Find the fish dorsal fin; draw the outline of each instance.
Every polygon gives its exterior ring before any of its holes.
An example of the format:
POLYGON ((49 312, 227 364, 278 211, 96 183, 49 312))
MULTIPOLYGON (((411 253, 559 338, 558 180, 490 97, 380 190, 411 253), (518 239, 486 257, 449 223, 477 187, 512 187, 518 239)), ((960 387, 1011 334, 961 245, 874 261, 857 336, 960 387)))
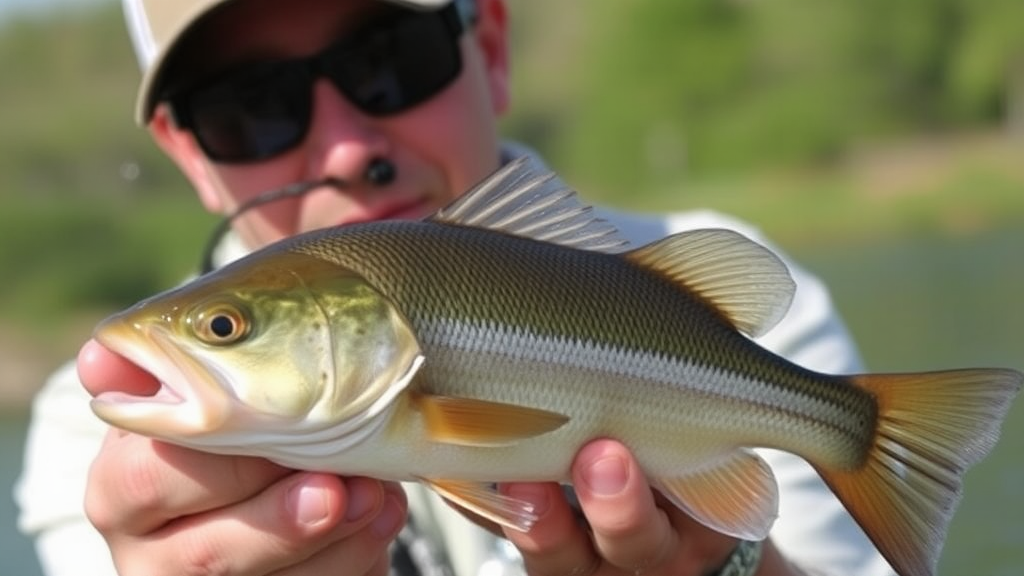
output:
POLYGON ((694 471, 689 471, 678 477, 654 479, 653 485, 678 506, 696 520, 714 530, 740 539, 758 541, 767 537, 778 513, 778 491, 776 479, 767 463, 752 451, 742 450, 730 454, 709 467, 694 471))
POLYGON ((710 303, 723 314, 737 329, 751 337, 761 336, 777 324, 786 313, 794 296, 796 285, 783 261, 767 248, 734 231, 725 229, 703 229, 679 233, 629 252, 626 257, 637 264, 664 274, 710 303))
POLYGON ((629 244, 612 224, 595 216, 591 207, 580 202, 575 192, 567 187, 552 173, 540 173, 531 168, 527 157, 522 157, 505 165, 454 202, 430 217, 432 221, 494 230, 580 249, 612 253, 623 252, 629 244))

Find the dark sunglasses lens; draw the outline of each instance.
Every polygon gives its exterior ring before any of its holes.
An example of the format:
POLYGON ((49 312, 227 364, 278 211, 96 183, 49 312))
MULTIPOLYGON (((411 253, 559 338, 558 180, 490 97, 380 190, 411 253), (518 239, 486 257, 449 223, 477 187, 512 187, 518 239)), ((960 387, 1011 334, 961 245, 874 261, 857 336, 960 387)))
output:
POLYGON ((233 76, 191 94, 187 103, 195 136, 210 159, 221 161, 252 161, 276 155, 297 144, 305 135, 309 120, 311 100, 311 80, 304 71, 294 66, 270 65, 257 69, 248 68, 244 74, 233 76))
POLYGON ((250 66, 215 83, 193 90, 174 104, 210 159, 223 162, 258 161, 281 153, 300 143, 309 128, 312 103, 312 85, 318 73, 327 76, 352 103, 368 115, 385 115, 401 112, 429 99, 449 84, 460 73, 462 64, 456 34, 444 11, 399 18, 389 26, 376 27, 336 46, 309 60, 296 60, 250 66))
POLYGON ((443 19, 434 13, 401 20, 391 28, 368 33, 326 59, 325 72, 348 98, 365 113, 376 115, 386 115, 400 112, 428 100, 451 82, 461 71, 461 60, 456 38, 443 19))

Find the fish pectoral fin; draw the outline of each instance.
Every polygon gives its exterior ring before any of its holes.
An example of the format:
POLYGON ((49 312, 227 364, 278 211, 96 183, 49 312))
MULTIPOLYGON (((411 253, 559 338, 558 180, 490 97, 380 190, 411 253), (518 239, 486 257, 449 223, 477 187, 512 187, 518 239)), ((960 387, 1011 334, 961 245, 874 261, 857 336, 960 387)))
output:
POLYGON ((432 441, 450 444, 479 447, 494 447, 511 445, 521 440, 541 435, 557 429, 570 420, 566 415, 518 405, 465 398, 418 393, 412 397, 413 403, 423 416, 427 433, 432 441))
POLYGON ((762 540, 767 536, 778 514, 778 488, 773 474, 767 463, 751 451, 743 450, 727 455, 723 460, 703 469, 677 477, 656 479, 654 485, 676 505, 702 524, 719 532, 745 540, 762 540))
POLYGON ((493 484, 478 482, 451 480, 416 478, 449 501, 500 525, 526 533, 538 519, 533 504, 498 493, 493 484))

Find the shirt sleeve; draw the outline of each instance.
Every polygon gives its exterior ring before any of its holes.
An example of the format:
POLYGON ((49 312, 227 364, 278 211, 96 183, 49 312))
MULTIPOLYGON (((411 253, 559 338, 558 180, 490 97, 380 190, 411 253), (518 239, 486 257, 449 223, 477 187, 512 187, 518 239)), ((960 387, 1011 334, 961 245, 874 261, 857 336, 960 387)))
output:
POLYGON ((15 487, 15 498, 19 507, 19 529, 34 540, 43 573, 49 576, 116 576, 108 546, 86 517, 83 506, 88 470, 100 447, 108 427, 92 414, 88 406, 90 397, 80 384, 73 360, 54 373, 34 400, 27 439, 22 473, 15 487))

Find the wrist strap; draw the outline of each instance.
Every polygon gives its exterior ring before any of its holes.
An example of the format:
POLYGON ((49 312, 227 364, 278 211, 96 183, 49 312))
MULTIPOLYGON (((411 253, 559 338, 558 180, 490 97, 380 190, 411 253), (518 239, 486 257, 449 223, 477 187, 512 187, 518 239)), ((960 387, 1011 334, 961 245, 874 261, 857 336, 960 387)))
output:
POLYGON ((763 545, 761 541, 751 541, 741 540, 733 551, 720 568, 708 576, 753 576, 756 572, 760 564, 763 545))

